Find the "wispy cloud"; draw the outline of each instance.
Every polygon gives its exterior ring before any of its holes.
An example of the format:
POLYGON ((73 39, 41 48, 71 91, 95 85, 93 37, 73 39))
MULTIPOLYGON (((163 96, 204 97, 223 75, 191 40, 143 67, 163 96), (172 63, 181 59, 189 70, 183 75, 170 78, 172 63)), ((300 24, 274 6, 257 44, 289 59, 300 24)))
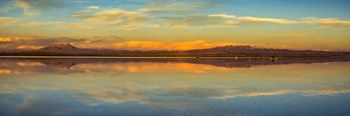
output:
POLYGON ((288 24, 295 24, 300 23, 297 21, 285 19, 271 18, 266 18, 247 16, 242 16, 244 17, 227 14, 210 14, 208 15, 193 15, 177 16, 159 17, 156 18, 164 20, 166 21, 165 27, 169 27, 166 25, 186 25, 187 27, 194 26, 206 26, 227 27, 233 27, 246 25, 251 24, 259 24, 264 23, 281 24, 281 25, 288 24))
POLYGON ((248 16, 244 17, 238 17, 236 18, 242 20, 242 23, 267 23, 282 24, 295 24, 298 22, 296 21, 286 19, 270 18, 265 18, 255 17, 248 16))
POLYGON ((20 20, 16 18, 6 17, 0 17, 0 26, 6 26, 14 23, 19 21, 20 20))
POLYGON ((346 20, 341 20, 334 18, 322 18, 310 17, 306 17, 308 18, 304 18, 302 22, 309 24, 315 24, 320 26, 331 27, 350 27, 350 21, 346 20))
POLYGON ((235 21, 233 21, 226 16, 220 15, 188 15, 188 16, 164 17, 159 17, 157 18, 165 21, 165 24, 162 24, 166 27, 171 27, 174 25, 186 25, 187 27, 196 26, 231 26, 231 27, 235 26, 236 23, 231 23, 235 21), (232 22, 229 22, 230 21, 232 22))
POLYGON ((79 22, 75 23, 71 22, 31 22, 26 24, 28 25, 26 26, 46 26, 51 25, 56 26, 62 28, 68 28, 83 29, 92 29, 96 27, 92 24, 90 24, 83 22, 79 22))
POLYGON ((87 20, 94 21, 104 26, 115 27, 119 27, 128 29, 129 28, 135 28, 142 22, 146 20, 147 20, 146 16, 137 12, 130 11, 119 9, 106 9, 104 10, 84 10, 77 12, 72 16, 75 18, 85 19, 87 20))
POLYGON ((36 15, 38 13, 44 10, 46 10, 50 8, 60 8, 64 6, 63 2, 59 0, 27 0, 14 0, 15 6, 22 9, 25 15, 30 16, 36 15))
POLYGON ((180 14, 185 13, 197 11, 204 8, 213 7, 215 4, 206 0, 202 1, 198 1, 194 0, 193 1, 177 0, 169 0, 165 1, 161 0, 157 0, 156 1, 152 1, 149 5, 143 8, 139 9, 140 11, 148 13, 153 13, 157 14, 170 13, 180 14))

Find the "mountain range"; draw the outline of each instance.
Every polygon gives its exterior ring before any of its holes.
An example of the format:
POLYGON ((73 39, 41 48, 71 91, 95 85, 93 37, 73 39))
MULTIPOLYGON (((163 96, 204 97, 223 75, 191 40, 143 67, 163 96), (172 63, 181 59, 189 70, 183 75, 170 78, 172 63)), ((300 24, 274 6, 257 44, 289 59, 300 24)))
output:
POLYGON ((199 49, 180 51, 155 50, 148 51, 132 50, 120 50, 98 49, 91 49, 79 48, 74 46, 70 44, 54 44, 39 49, 33 50, 4 50, 0 51, 0 56, 103 56, 136 57, 237 57, 244 57, 242 56, 249 57, 273 57, 277 56, 282 57, 342 57, 346 57, 350 56, 350 52, 340 52, 324 51, 302 50, 276 49, 266 48, 257 48, 249 46, 232 46, 234 45, 226 46, 220 46, 212 48, 203 49, 199 49))

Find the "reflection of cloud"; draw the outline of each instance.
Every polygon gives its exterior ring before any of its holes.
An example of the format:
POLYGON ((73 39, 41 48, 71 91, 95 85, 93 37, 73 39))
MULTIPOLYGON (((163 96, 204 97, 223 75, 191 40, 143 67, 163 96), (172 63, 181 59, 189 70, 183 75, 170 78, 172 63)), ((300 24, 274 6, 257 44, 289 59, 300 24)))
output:
POLYGON ((115 87, 110 90, 106 91, 97 91, 88 93, 78 94, 74 96, 80 99, 86 99, 86 98, 90 99, 94 99, 110 103, 120 103, 132 101, 131 102, 139 101, 141 98, 146 97, 145 94, 142 93, 142 91, 138 91, 131 88, 123 87, 115 87))
POLYGON ((17 62, 17 65, 22 66, 31 66, 29 67, 36 66, 43 66, 43 64, 38 62, 17 62))
POLYGON ((0 94, 5 94, 10 93, 17 92, 17 89, 13 88, 10 86, 0 85, 0 94))
POLYGON ((12 70, 8 69, 0 69, 0 74, 9 74, 13 71, 12 70))
POLYGON ((297 90, 275 90, 267 91, 261 90, 247 91, 243 89, 223 88, 203 88, 181 87, 158 87, 154 88, 144 87, 136 89, 125 86, 123 87, 113 87, 108 91, 96 91, 95 90, 93 94, 91 91, 84 94, 80 94, 76 95, 77 98, 82 99, 94 99, 105 102, 111 103, 134 102, 140 102, 144 103, 155 104, 151 102, 161 102, 159 101, 170 103, 169 100, 171 101, 179 99, 185 100, 186 99, 190 100, 191 99, 230 99, 238 97, 249 97, 268 96, 281 95, 292 94, 307 95, 305 96, 314 95, 334 95, 342 93, 350 93, 350 88, 345 89, 341 89, 337 88, 329 89, 326 91, 322 89, 297 90), (166 100, 166 98, 171 98, 173 99, 166 100))
POLYGON ((50 99, 40 98, 36 96, 26 96, 26 97, 21 103, 17 105, 16 109, 14 109, 16 115, 29 115, 27 114, 36 115, 63 115, 70 109, 70 105, 65 105, 61 103, 59 103, 59 101, 52 100, 50 99))
POLYGON ((307 90, 299 92, 300 93, 306 95, 314 96, 325 95, 333 95, 345 93, 350 93, 350 89, 348 88, 322 88, 318 90, 307 90))

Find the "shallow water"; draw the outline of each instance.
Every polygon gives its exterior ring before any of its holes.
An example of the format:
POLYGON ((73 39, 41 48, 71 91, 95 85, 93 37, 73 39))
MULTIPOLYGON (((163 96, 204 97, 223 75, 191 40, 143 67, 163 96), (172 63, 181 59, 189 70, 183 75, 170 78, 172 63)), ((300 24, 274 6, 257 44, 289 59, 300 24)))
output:
POLYGON ((267 115, 326 115, 350 115, 350 62, 338 62, 331 60, 307 60, 289 61, 241 60, 235 61, 224 59, 207 60, 193 59, 131 59, 127 60, 123 59, 0 59, 0 115, 122 115, 193 115, 267 115))

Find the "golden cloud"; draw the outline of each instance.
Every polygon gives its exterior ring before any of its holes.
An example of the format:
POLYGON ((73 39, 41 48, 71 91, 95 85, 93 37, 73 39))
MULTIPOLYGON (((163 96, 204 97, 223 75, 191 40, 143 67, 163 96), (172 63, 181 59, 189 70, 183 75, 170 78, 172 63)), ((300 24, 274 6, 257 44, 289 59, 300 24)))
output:
POLYGON ((209 42, 202 40, 196 40, 194 41, 175 42, 151 41, 133 41, 117 42, 113 44, 114 48, 119 49, 139 50, 187 50, 194 49, 209 48, 218 46, 235 45, 237 45, 235 43, 231 42, 209 42))
POLYGON ((0 69, 0 74, 9 74, 13 71, 12 70, 8 69, 0 69))
POLYGON ((38 49, 43 47, 45 46, 41 46, 27 45, 21 45, 16 48, 18 49, 38 49))
POLYGON ((3 42, 11 42, 13 40, 11 38, 1 37, 0 38, 0 43, 3 42))

